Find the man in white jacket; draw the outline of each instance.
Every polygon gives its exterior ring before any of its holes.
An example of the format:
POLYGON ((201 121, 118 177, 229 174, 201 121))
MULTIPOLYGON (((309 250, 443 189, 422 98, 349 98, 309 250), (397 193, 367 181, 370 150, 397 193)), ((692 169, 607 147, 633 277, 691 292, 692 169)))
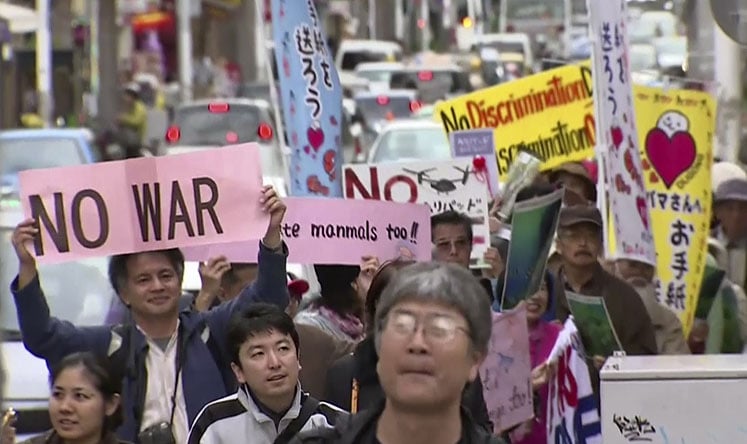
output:
POLYGON ((299 337, 292 319, 278 307, 266 304, 256 304, 247 311, 233 319, 229 328, 227 350, 232 360, 231 366, 241 386, 237 393, 210 403, 204 407, 193 423, 188 439, 188 444, 219 444, 244 443, 261 444, 286 443, 299 432, 320 428, 332 428, 339 417, 348 414, 335 406, 317 400, 302 391, 299 382, 299 337))

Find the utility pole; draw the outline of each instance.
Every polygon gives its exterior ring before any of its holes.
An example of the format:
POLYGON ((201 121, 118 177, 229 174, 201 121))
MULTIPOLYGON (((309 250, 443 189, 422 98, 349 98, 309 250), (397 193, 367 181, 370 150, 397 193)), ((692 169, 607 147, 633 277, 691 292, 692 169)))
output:
MULTIPOLYGON (((235 43, 237 48, 242 48, 237 54, 237 62, 240 68, 242 78, 244 82, 256 82, 260 77, 260 68, 258 65, 259 52, 266 58, 265 52, 260 51, 266 51, 264 41, 266 38, 263 31, 261 40, 256 30, 259 17, 257 11, 262 9, 261 5, 254 4, 263 0, 244 0, 237 11, 238 23, 236 35, 237 39, 235 43)), ((264 31, 264 27, 260 28, 264 31)))
POLYGON ((93 19, 99 22, 91 24, 95 32, 98 44, 91 56, 93 69, 97 69, 97 72, 92 74, 93 92, 98 94, 98 101, 97 112, 98 120, 102 126, 106 127, 113 124, 118 110, 121 87, 118 81, 118 52, 117 37, 118 33, 117 22, 117 2, 111 1, 96 1, 94 7, 98 14, 93 19))
POLYGON ((188 102, 192 100, 193 94, 193 83, 192 85, 193 73, 192 39, 191 30, 191 11, 190 4, 191 0, 177 0, 178 50, 179 73, 181 96, 183 102, 188 102))
POLYGON ((395 41, 397 37, 395 28, 396 22, 393 17, 393 13, 396 7, 396 2, 393 0, 377 0, 373 2, 374 11, 369 11, 369 14, 374 14, 372 23, 375 25, 375 36, 377 40, 395 41))
POLYGON ((715 144, 717 150, 715 154, 725 161, 736 162, 740 150, 741 134, 742 86, 741 78, 742 56, 740 45, 724 33, 719 26, 713 26, 715 41, 715 76, 718 105, 718 115, 716 137, 719 143, 715 144))
POLYGON ((52 61, 50 7, 49 0, 36 0, 36 4, 38 27, 36 34, 36 83, 39 109, 38 110, 40 116, 47 127, 51 125, 52 121, 52 61))

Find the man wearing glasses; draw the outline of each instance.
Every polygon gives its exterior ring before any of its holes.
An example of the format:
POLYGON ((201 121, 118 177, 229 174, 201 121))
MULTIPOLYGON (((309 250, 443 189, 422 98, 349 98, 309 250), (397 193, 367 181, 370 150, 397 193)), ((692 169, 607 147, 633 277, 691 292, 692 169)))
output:
POLYGON ((386 399, 346 421, 338 422, 334 430, 318 430, 299 435, 295 442, 300 443, 421 444, 503 444, 502 440, 475 423, 461 406, 463 386, 479 377, 479 368, 486 354, 491 332, 491 310, 482 288, 467 269, 452 264, 420 263, 408 267, 406 272, 398 273, 381 296, 374 320, 375 343, 379 358, 377 371, 386 399))

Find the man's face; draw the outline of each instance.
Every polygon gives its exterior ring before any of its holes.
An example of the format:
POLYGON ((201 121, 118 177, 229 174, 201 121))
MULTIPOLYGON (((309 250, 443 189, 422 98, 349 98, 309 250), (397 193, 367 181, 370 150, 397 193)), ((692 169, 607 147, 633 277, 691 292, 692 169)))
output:
POLYGON ((602 248, 601 231, 599 227, 590 223, 581 223, 565 228, 560 229, 558 233, 557 250, 563 258, 564 262, 574 266, 581 267, 589 266, 596 263, 602 248))
POLYGON ((126 265, 126 280, 120 291, 121 298, 131 309, 134 314, 142 316, 155 317, 164 317, 177 316, 181 294, 181 277, 165 254, 154 252, 137 254, 129 258, 126 265))
POLYGON ((737 201, 725 201, 717 204, 715 208, 715 213, 716 217, 719 222, 722 229, 728 240, 732 242, 737 242, 747 237, 747 202, 737 201))
POLYGON ((267 332, 259 333, 249 337, 241 346, 239 352, 240 366, 233 362, 231 366, 239 383, 247 384, 254 395, 265 405, 278 405, 278 400, 282 401, 288 399, 292 400, 295 394, 300 369, 296 347, 290 335, 283 334, 274 329, 267 332))
POLYGON ((456 224, 441 224, 435 226, 432 233, 434 248, 434 253, 433 257, 435 261, 440 262, 453 263, 469 269, 472 246, 466 230, 462 225, 456 224))
POLYGON ((399 303, 391 309, 380 337, 377 372, 388 401, 411 410, 428 410, 460 402, 463 386, 477 377, 482 358, 472 350, 468 324, 459 312, 442 304, 412 301, 399 303))

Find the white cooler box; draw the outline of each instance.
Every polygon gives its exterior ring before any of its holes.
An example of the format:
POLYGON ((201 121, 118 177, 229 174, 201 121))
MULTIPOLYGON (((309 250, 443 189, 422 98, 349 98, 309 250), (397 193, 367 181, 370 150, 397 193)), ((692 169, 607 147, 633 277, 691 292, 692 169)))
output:
POLYGON ((649 443, 656 444, 703 444, 710 443, 747 444, 747 355, 684 355, 680 356, 615 356, 608 359, 601 371, 601 411, 603 444, 649 443))

